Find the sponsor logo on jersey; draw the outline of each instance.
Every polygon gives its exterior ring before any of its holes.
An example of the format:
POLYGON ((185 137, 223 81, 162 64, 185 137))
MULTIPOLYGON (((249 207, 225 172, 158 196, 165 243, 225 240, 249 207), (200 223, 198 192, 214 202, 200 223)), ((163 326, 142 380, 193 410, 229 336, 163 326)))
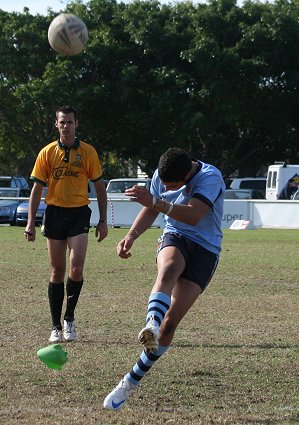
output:
POLYGON ((62 177, 78 177, 79 175, 79 171, 74 171, 70 170, 66 167, 57 167, 59 168, 54 168, 51 173, 51 177, 54 179, 59 179, 62 177))

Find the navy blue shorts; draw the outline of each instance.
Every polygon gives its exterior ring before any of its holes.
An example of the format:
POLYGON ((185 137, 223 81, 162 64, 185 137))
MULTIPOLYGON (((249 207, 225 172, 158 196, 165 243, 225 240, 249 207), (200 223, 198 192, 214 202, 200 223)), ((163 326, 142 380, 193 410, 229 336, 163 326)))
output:
POLYGON ((81 207, 67 208, 49 205, 46 208, 43 221, 42 232, 43 235, 48 238, 58 240, 66 240, 67 238, 76 236, 83 233, 89 233, 91 210, 87 205, 81 207))
POLYGON ((180 277, 184 278, 197 284, 201 287, 202 291, 206 288, 212 277, 217 267, 219 259, 218 255, 206 249, 185 237, 176 233, 167 233, 162 236, 160 244, 158 248, 158 254, 165 246, 174 246, 178 248, 182 254, 185 260, 185 269, 180 277))

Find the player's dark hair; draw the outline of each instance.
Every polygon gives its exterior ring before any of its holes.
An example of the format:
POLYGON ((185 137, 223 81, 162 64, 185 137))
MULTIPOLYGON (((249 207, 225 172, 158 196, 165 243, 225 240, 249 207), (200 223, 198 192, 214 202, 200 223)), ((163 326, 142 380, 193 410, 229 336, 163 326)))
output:
POLYGON ((186 176, 192 167, 192 162, 191 158, 187 152, 180 148, 169 148, 166 152, 161 155, 158 166, 158 174, 160 178, 163 182, 174 182, 185 181, 186 176))
POLYGON ((73 113, 75 121, 77 121, 77 115, 78 115, 76 110, 72 107, 68 105, 67 105, 59 107, 56 111, 56 120, 60 112, 64 114, 68 114, 73 113))

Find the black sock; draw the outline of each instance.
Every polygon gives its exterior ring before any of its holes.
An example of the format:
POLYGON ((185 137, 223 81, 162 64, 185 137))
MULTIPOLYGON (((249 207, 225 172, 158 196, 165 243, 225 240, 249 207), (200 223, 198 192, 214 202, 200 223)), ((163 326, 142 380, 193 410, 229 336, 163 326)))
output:
POLYGON ((55 283, 49 282, 48 287, 48 296, 52 321, 53 328, 62 329, 61 320, 61 316, 64 297, 64 282, 60 283, 55 283))
POLYGON ((64 316, 64 320, 70 322, 74 320, 74 313, 79 297, 82 287, 83 283, 83 279, 82 281, 74 281, 69 277, 68 276, 66 287, 67 298, 67 302, 66 311, 64 316))

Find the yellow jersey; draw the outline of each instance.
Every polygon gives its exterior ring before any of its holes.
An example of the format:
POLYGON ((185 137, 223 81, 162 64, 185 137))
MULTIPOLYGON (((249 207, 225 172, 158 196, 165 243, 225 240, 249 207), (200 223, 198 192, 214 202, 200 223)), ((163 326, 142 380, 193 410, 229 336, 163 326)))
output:
POLYGON ((86 205, 90 203, 88 196, 88 179, 95 182, 101 179, 102 175, 102 167, 97 153, 94 147, 89 144, 76 139, 74 145, 69 148, 65 146, 59 141, 54 141, 43 148, 39 153, 34 166, 30 179, 38 182, 45 186, 49 186, 45 200, 46 205, 53 205, 63 207, 78 207, 86 205))

